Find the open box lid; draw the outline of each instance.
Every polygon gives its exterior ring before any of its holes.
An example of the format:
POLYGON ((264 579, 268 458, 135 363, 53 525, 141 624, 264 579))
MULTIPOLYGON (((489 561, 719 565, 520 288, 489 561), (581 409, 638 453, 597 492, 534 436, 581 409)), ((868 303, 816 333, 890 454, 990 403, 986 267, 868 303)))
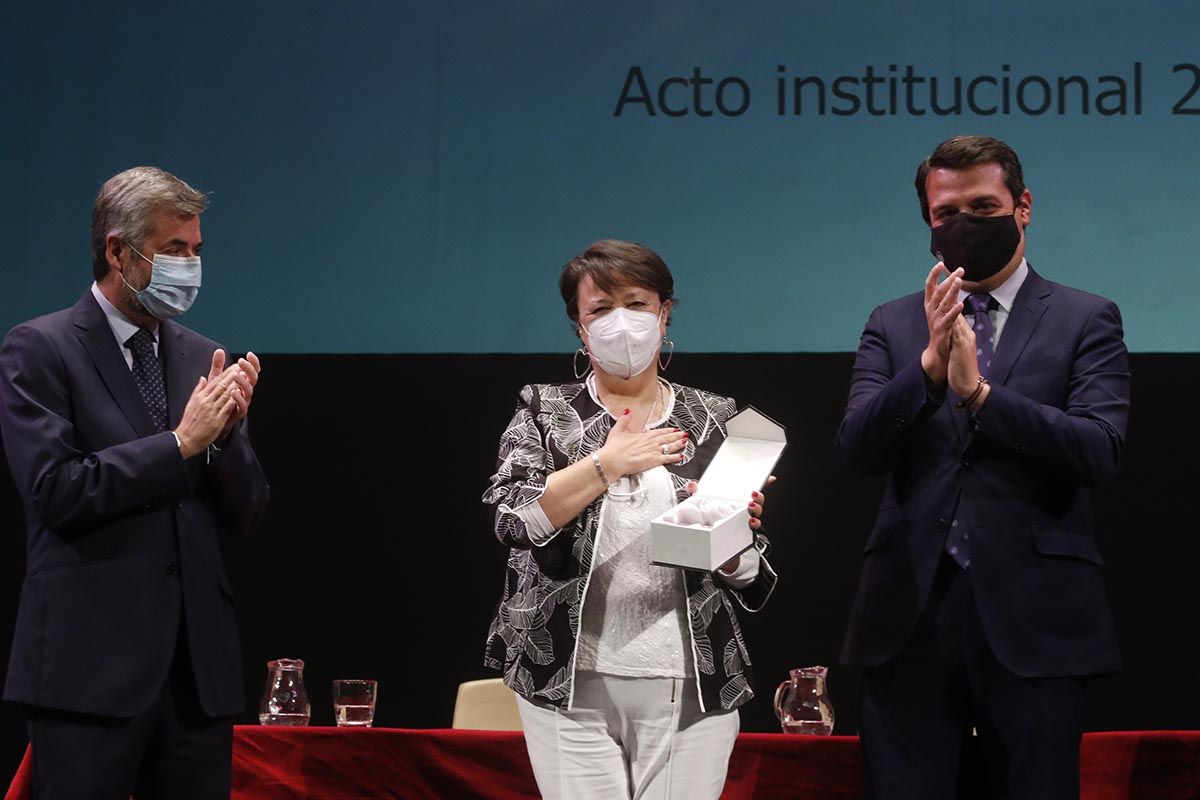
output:
POLYGON ((748 406, 726 422, 727 437, 698 482, 697 496, 729 499, 747 497, 750 493, 762 489, 786 447, 786 429, 753 407, 748 406))

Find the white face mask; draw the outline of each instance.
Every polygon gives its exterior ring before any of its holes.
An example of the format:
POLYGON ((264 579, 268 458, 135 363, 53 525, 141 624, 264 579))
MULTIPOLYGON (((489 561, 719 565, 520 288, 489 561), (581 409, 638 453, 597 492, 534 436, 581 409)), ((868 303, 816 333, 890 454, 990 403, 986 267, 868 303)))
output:
POLYGON ((136 290, 121 276, 127 287, 134 292, 146 311, 159 320, 180 316, 191 307, 200 289, 202 272, 200 256, 186 257, 171 256, 155 253, 152 261, 130 245, 134 253, 152 265, 150 283, 143 290, 136 290))
POLYGON ((596 365, 605 372, 617 378, 627 379, 639 374, 651 365, 660 350, 663 338, 659 330, 660 315, 642 311, 634 311, 624 308, 616 308, 591 322, 587 328, 588 340, 587 348, 596 365))

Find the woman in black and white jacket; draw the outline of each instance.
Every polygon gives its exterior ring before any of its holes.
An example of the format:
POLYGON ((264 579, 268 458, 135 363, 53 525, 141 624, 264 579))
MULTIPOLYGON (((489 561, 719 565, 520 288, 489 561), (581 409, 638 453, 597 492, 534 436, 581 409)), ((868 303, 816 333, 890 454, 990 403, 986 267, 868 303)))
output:
MULTIPOLYGON (((684 500, 724 440, 726 422, 737 410, 731 399, 669 382, 659 376, 661 352, 673 303, 673 278, 662 259, 644 246, 609 239, 592 244, 565 266, 559 284, 568 314, 576 326, 592 370, 582 382, 524 386, 513 418, 501 438, 497 470, 483 499, 495 509, 495 535, 510 548, 504 592, 488 636, 485 664, 501 671, 517 698, 539 791, 547 798, 718 798, 738 728, 737 708, 753 696, 750 660, 734 609, 761 610, 777 579, 765 557, 769 542, 757 532, 754 547, 713 573, 654 566, 649 557, 650 520, 684 500)), ((765 497, 757 491, 746 499, 756 533, 765 497)))

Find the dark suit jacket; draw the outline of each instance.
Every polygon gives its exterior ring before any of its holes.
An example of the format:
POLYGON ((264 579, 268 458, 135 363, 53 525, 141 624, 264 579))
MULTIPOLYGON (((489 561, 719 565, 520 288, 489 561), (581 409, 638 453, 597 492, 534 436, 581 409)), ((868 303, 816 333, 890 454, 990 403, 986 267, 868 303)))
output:
POLYGON ((844 663, 877 666, 895 654, 907 639, 925 603, 953 520, 967 527, 972 555, 970 574, 983 627, 997 659, 1021 676, 1075 676, 1116 671, 1120 661, 1101 576, 1102 559, 1095 544, 1088 489, 1113 477, 1122 453, 1129 403, 1129 375, 1120 314, 1113 302, 1044 280, 1030 269, 1001 335, 991 371, 991 394, 974 424, 968 414, 956 412, 953 393, 928 394, 919 356, 929 340, 921 293, 876 307, 859 342, 848 405, 835 441, 848 463, 862 471, 887 474, 886 487, 877 522, 866 543, 862 574, 842 653, 844 663))
MULTIPOLYGON (((202 708, 213 717, 241 711, 244 694, 232 590, 221 565, 217 531, 245 534, 255 529, 265 510, 270 491, 241 423, 235 430, 221 457, 211 467, 203 454, 184 462, 171 432, 157 432, 103 311, 89 291, 72 307, 16 326, 0 345, 0 434, 27 520, 27 564, 4 695, 6 700, 97 715, 132 716, 148 707, 164 683, 176 649, 179 626, 184 623, 202 708)), ((169 320, 159 327, 159 351, 164 364, 171 427, 176 426, 199 376, 207 375, 215 343, 169 320)))

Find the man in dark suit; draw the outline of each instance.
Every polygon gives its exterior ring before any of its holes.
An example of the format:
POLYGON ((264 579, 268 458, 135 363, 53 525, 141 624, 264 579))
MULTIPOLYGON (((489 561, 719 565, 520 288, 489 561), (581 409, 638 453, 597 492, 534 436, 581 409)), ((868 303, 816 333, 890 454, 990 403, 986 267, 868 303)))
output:
POLYGON ((92 240, 94 283, 74 306, 14 327, 0 347, 0 434, 27 520, 27 562, 4 698, 24 705, 32 748, 34 796, 42 798, 214 798, 229 797, 233 716, 243 708, 243 687, 232 590, 221 564, 217 532, 250 533, 263 517, 269 492, 243 423, 261 367, 253 353, 226 367, 226 355, 215 343, 173 321, 194 300, 200 284, 200 214, 207 198, 174 176, 156 168, 140 167, 120 173, 103 184, 93 208, 92 240))
POLYGON ((1094 538, 1088 489, 1109 480, 1119 467, 1129 406, 1129 376, 1120 313, 1112 301, 1047 281, 1024 260, 1032 202, 1015 152, 1000 140, 971 136, 944 141, 918 168, 916 188, 939 262, 928 275, 924 291, 874 308, 860 341, 847 408, 836 439, 843 456, 857 470, 887 475, 884 498, 865 548, 862 574, 842 654, 844 662, 862 667, 861 724, 868 798, 953 798, 963 746, 976 728, 990 797, 1077 799, 1083 678, 1119 670, 1119 658, 1094 538))

